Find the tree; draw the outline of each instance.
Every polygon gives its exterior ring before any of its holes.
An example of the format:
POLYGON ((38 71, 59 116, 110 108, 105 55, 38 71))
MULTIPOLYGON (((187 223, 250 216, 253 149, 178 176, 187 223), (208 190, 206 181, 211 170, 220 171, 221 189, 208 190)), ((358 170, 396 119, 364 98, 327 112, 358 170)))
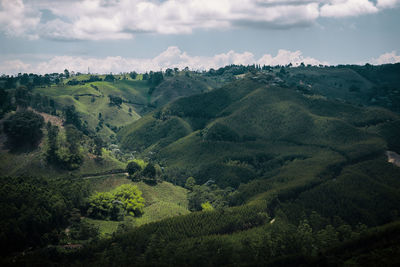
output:
POLYGON ((109 102, 110 100, 109 105, 111 106, 115 105, 119 107, 121 106, 119 105, 121 105, 123 101, 121 97, 112 95, 107 96, 109 97, 109 102))
POLYGON ((26 108, 28 105, 30 101, 31 95, 27 89, 26 87, 18 87, 15 92, 15 96, 16 104, 19 106, 26 108))
POLYGON ((104 145, 103 141, 100 137, 96 136, 94 139, 94 146, 95 144, 94 151, 94 155, 96 155, 98 159, 99 158, 102 156, 102 149, 104 145))
POLYGON ((114 199, 113 195, 109 192, 99 192, 92 195, 89 199, 89 204, 88 215, 93 218, 102 219, 106 219, 110 216, 112 209, 114 199))
POLYGON ((66 106, 63 111, 65 119, 65 123, 74 125, 76 128, 81 129, 81 122, 78 114, 75 109, 75 106, 71 105, 70 106, 66 106))
POLYGON ((149 163, 148 163, 146 167, 144 169, 142 173, 143 176, 149 178, 155 178, 156 176, 156 169, 154 165, 155 164, 149 163))
POLYGON ((43 177, 25 176, 19 176, 17 177, 0 177, 0 227, 1 231, 0 240, 0 245, 1 249, 0 254, 3 262, 4 256, 8 256, 24 250, 29 247, 46 247, 48 244, 55 243, 62 237, 69 220, 69 211, 79 207, 86 197, 89 189, 86 181, 78 180, 56 179, 43 177))
POLYGON ((71 228, 70 229, 70 236, 75 240, 85 240, 96 239, 99 235, 99 230, 98 226, 95 226, 88 222, 83 220, 78 223, 73 224, 71 228))
POLYGON ((214 209, 214 207, 210 204, 211 203, 207 201, 207 202, 201 204, 202 211, 213 211, 214 209))
POLYGON ((136 79, 138 74, 134 71, 133 71, 129 73, 129 75, 132 79, 136 79))
POLYGON ((303 220, 299 225, 297 229, 296 238, 298 242, 299 247, 304 255, 311 255, 313 252, 313 247, 315 242, 314 239, 313 234, 313 230, 309 224, 307 220, 303 220))
POLYGON ((167 68, 165 72, 165 76, 168 77, 172 77, 173 75, 173 70, 169 68, 167 68))
POLYGON ((6 90, 2 89, 0 89, 0 118, 6 113, 10 110, 12 109, 11 99, 11 95, 6 90))
POLYGON ((118 187, 112 192, 98 192, 93 195, 89 198, 89 205, 88 214, 90 217, 102 219, 122 220, 124 215, 138 216, 143 213, 144 204, 144 200, 142 196, 142 192, 135 185, 125 184, 118 187))
POLYGON ((47 160, 50 162, 55 162, 57 159, 56 152, 58 148, 57 139, 58 134, 59 130, 58 126, 54 125, 54 127, 49 121, 46 126, 47 131, 48 145, 47 156, 47 160))
POLYGON ((57 163, 63 168, 70 170, 74 169, 79 168, 83 161, 83 156, 81 152, 80 142, 82 137, 82 133, 76 129, 73 125, 68 125, 65 127, 66 131, 66 142, 62 140, 62 142, 58 149, 56 153, 57 159, 57 163))
POLYGON ((76 154, 79 153, 79 145, 82 138, 82 133, 78 130, 72 125, 68 125, 65 127, 66 131, 66 136, 69 149, 72 154, 76 154))
POLYGON ((122 202, 122 205, 127 215, 138 216, 142 214, 143 212, 144 204, 144 200, 142 196, 142 192, 139 190, 137 186, 132 185, 128 184, 125 184, 120 186, 115 190, 114 195, 116 200, 122 202))
POLYGON ((193 188, 196 184, 196 182, 194 178, 193 177, 189 177, 189 179, 188 177, 185 184, 185 188, 190 189, 188 190, 193 190, 193 188))
POLYGON ((114 82, 115 81, 115 77, 111 74, 108 74, 108 76, 107 74, 104 80, 104 81, 109 82, 114 82))
POLYGON ((41 129, 44 124, 44 120, 42 116, 31 111, 25 110, 16 113, 4 121, 4 131, 6 134, 8 139, 13 146, 18 147, 26 145, 34 145, 38 143, 42 137, 42 131, 41 129))
POLYGON ((138 172, 141 171, 141 166, 137 163, 134 161, 132 161, 127 164, 126 171, 127 171, 129 175, 133 175, 138 172))
POLYGON ((210 188, 204 185, 195 185, 192 190, 188 195, 189 206, 189 210, 194 211, 199 211, 203 208, 201 206, 203 203, 212 201, 212 196, 210 193, 210 188))
POLYGON ((70 74, 68 70, 66 68, 64 71, 64 75, 67 80, 70 76, 70 74))

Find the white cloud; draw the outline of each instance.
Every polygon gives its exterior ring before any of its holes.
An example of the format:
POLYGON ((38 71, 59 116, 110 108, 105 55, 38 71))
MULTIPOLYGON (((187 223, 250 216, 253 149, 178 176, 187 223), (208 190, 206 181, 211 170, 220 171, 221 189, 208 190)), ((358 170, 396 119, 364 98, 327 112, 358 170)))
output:
POLYGON ((0 62, 0 73, 15 74, 22 72, 27 72, 27 70, 31 70, 32 68, 33 67, 29 64, 25 63, 20 60, 16 59, 18 60, 10 60, 2 62, 0 62))
POLYGON ((321 16, 326 17, 340 17, 355 16, 365 14, 375 13, 378 12, 378 8, 371 2, 367 0, 334 0, 329 3, 322 6, 320 12, 321 12, 321 16))
POLYGON ((34 31, 40 21, 40 12, 32 8, 25 6, 22 0, 0 0, 0 31, 4 31, 6 35, 11 36, 22 36, 34 39, 38 37, 34 31))
POLYGON ((50 59, 33 64, 29 64, 25 63, 20 60, 8 61, 0 64, 0 73, 11 74, 17 74, 18 72, 37 73, 45 74, 46 73, 61 72, 66 68, 73 71, 86 73, 88 66, 93 73, 115 73, 132 71, 143 72, 151 70, 157 70, 176 67, 182 69, 186 67, 195 70, 203 70, 211 68, 215 69, 221 67, 231 64, 240 64, 247 65, 251 64, 280 65, 286 65, 290 63, 294 65, 298 65, 302 62, 315 65, 322 64, 329 64, 326 62, 321 62, 316 59, 308 57, 303 57, 300 51, 293 52, 285 50, 279 50, 276 56, 266 54, 257 60, 251 52, 236 53, 232 50, 228 52, 215 55, 210 57, 200 56, 192 56, 180 50, 178 47, 172 46, 167 49, 154 58, 124 58, 119 56, 115 57, 97 58, 88 58, 73 56, 56 56, 50 59))
POLYGON ((277 52, 279 53, 274 57, 268 54, 265 55, 260 58, 257 63, 263 65, 269 65, 273 66, 278 65, 286 65, 290 63, 292 63, 292 65, 297 66, 303 63, 307 65, 309 64, 314 65, 329 65, 329 63, 327 62, 322 62, 316 59, 309 57, 305 57, 303 56, 301 51, 297 51, 293 52, 286 50, 281 49, 277 52))
POLYGON ((12 36, 28 36, 32 38, 39 37, 66 40, 128 39, 139 33, 176 34, 188 34, 197 29, 224 29, 235 27, 283 28, 312 25, 320 17, 336 17, 355 16, 377 12, 382 9, 395 6, 400 0, 377 0, 377 4, 368 0, 162 0, 85 0, 81 1, 69 0, 14 0, 0 0, 0 30, 12 36), (43 20, 41 10, 49 10, 54 17, 43 20))
POLYGON ((392 8, 396 6, 400 1, 398 0, 377 0, 377 7, 382 8, 392 8))
POLYGON ((389 53, 385 53, 379 56, 378 58, 370 60, 370 63, 376 65, 396 63, 400 63, 400 55, 397 55, 396 51, 393 51, 389 53))

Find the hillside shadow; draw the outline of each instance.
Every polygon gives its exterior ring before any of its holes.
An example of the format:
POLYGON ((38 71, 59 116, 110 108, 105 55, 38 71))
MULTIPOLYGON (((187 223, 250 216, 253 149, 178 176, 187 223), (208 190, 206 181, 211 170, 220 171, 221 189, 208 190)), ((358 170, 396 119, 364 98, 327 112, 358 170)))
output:
POLYGON ((34 151, 38 149, 39 145, 41 142, 43 135, 43 133, 39 140, 33 143, 31 143, 27 141, 18 142, 14 141, 14 142, 8 139, 4 142, 3 147, 3 149, 8 150, 8 152, 12 154, 16 154, 29 153, 34 151))

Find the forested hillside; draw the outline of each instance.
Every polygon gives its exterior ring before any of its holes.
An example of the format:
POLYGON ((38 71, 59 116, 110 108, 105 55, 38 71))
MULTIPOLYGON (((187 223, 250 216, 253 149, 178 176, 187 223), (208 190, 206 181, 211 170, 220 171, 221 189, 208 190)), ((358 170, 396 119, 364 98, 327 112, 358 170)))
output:
POLYGON ((228 66, 219 69, 200 72, 176 69, 140 74, 134 72, 117 75, 71 75, 67 73, 44 76, 24 75, 0 78, 2 129, 0 163, 1 177, 1 244, 9 247, 2 251, 2 263, 9 265, 70 265, 151 266, 162 265, 189 266, 198 265, 221 266, 244 265, 252 266, 345 265, 394 265, 399 264, 400 166, 388 161, 387 150, 396 157, 400 152, 400 64, 376 66, 361 66, 349 65, 332 67, 298 66, 228 66))

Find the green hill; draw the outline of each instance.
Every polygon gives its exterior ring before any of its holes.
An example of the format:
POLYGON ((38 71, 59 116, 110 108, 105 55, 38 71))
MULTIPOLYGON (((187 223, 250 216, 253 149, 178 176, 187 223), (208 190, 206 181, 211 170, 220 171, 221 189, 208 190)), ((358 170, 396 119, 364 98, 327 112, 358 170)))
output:
POLYGON ((221 186, 238 186, 253 179, 263 177, 268 178, 275 177, 274 173, 280 172, 280 176, 291 176, 296 175, 295 180, 300 179, 297 168, 303 164, 317 165, 304 175, 311 179, 316 179, 320 172, 332 165, 355 161, 360 158, 382 154, 387 147, 385 138, 372 128, 376 125, 398 122, 400 116, 380 108, 363 108, 313 95, 302 94, 294 89, 256 81, 248 78, 204 94, 182 98, 146 116, 119 132, 118 137, 124 150, 156 151, 156 158, 168 167, 185 168, 192 170, 186 176, 193 175, 201 183, 213 178, 221 186))
POLYGON ((155 107, 160 107, 180 97, 188 96, 193 94, 202 93, 210 90, 217 84, 211 80, 201 75, 197 75, 192 73, 189 77, 185 75, 178 75, 171 78, 167 79, 155 88, 151 96, 151 102, 155 107))
MULTIPOLYGON (((44 96, 52 98, 56 103, 59 109, 68 106, 73 105, 83 120, 87 123, 87 127, 107 141, 113 140, 113 136, 120 128, 138 119, 143 115, 176 99, 183 96, 187 96, 211 90, 217 86, 217 82, 202 75, 190 72, 187 72, 170 77, 166 77, 151 93, 149 92, 150 86, 148 81, 139 78, 134 80, 130 79, 125 76, 121 76, 115 75, 116 79, 114 82, 102 81, 87 82, 91 75, 81 75, 65 80, 63 84, 46 87, 36 87, 32 93, 39 93, 44 96), (119 105, 110 105, 109 95, 115 97, 119 97, 123 102, 119 105), (72 81, 76 81, 76 85, 67 84, 72 81)), ((105 75, 100 75, 99 78, 104 79, 105 75)))
POLYGON ((73 105, 82 118, 82 120, 87 122, 88 128, 96 132, 105 140, 110 140, 110 137, 115 134, 118 128, 131 122, 137 120, 142 112, 146 112, 148 86, 145 81, 133 80, 118 80, 113 83, 101 81, 89 83, 82 85, 65 85, 53 86, 45 88, 38 88, 33 92, 38 92, 43 95, 51 97, 54 99, 58 106, 63 107, 73 105), (120 106, 114 105, 110 105, 109 95, 120 97, 123 101, 120 106))
MULTIPOLYGON (((39 230, 52 219, 52 226, 40 231, 48 234, 38 237, 33 234, 27 235, 35 246, 32 250, 6 257, 4 262, 22 265, 59 265, 154 266, 158 265, 195 266, 293 266, 350 265, 361 266, 379 264, 396 265, 399 261, 400 168, 388 161, 386 151, 400 154, 399 64, 381 66, 289 67, 230 66, 201 73, 182 71, 152 87, 148 81, 127 79, 121 74, 114 82, 98 81, 84 83, 91 76, 84 76, 76 85, 43 87, 36 87, 32 90, 53 98, 59 106, 73 105, 94 134, 84 135, 80 145, 84 161, 78 170, 59 170, 46 163, 44 156, 47 138, 35 150, 25 153, 13 153, 1 147, 0 168, 2 174, 17 176, 22 175, 45 176, 50 178, 5 177, 0 194, 5 204, 15 213, 28 207, 23 201, 26 193, 31 201, 36 215, 42 210, 50 216, 18 217, 7 216, 3 226, 8 232, 20 236, 14 248, 25 249, 23 230, 31 224, 39 230), (95 191, 110 191, 123 183, 135 183, 143 193, 146 205, 142 216, 120 222, 89 219, 88 196, 95 191), (150 168, 132 175, 133 179, 149 182, 133 182, 123 173, 111 175, 106 171, 124 168, 127 160, 134 159, 148 166, 157 166, 153 179, 150 168), (95 134, 114 144, 103 150, 103 162, 93 160, 95 134), (80 233, 79 246, 64 246, 71 225, 80 233), (44 206, 34 195, 44 196, 49 205, 44 206), (117 152, 123 155, 120 161, 116 159, 117 152), (53 193, 58 197, 51 202, 53 193)), ((13 240, 12 235, 0 235, 1 241, 13 240)), ((66 140, 64 146, 75 147, 66 140)))

